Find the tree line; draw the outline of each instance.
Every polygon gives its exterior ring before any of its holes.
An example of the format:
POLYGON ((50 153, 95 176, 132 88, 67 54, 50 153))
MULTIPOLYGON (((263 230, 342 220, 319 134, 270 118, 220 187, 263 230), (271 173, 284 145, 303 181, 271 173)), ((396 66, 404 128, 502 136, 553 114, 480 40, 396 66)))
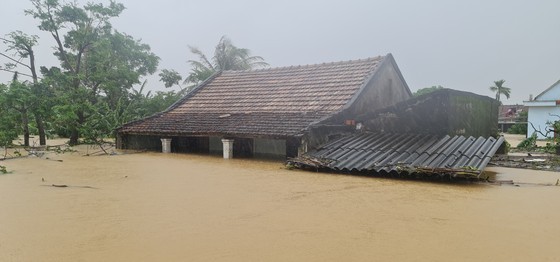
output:
POLYGON ((39 30, 47 32, 51 39, 39 39, 38 36, 15 30, 0 38, 5 48, 0 57, 5 62, 0 67, 0 71, 13 74, 12 80, 7 83, 0 83, 0 146, 8 145, 21 134, 24 139, 23 146, 30 146, 30 135, 38 135, 40 145, 45 145, 48 137, 56 135, 69 138, 69 144, 74 145, 82 141, 97 143, 112 135, 116 128, 126 123, 164 110, 187 92, 217 71, 226 70, 244 70, 268 65, 261 56, 251 56, 249 49, 235 47, 229 38, 223 36, 216 47, 213 57, 207 58, 198 48, 189 47, 192 54, 197 56, 198 60, 189 60, 192 69, 185 78, 174 69, 163 69, 159 75, 164 87, 179 86, 179 91, 144 92, 146 82, 141 79, 157 71, 160 58, 150 50, 150 46, 131 36, 112 27, 111 21, 125 10, 124 5, 113 1, 106 5, 91 2, 82 6, 74 2, 68 3, 55 0, 30 0, 33 7, 23 12, 35 19, 39 30), (58 62, 57 66, 48 67, 36 64, 35 48, 41 40, 51 43, 55 50, 52 54, 58 62))

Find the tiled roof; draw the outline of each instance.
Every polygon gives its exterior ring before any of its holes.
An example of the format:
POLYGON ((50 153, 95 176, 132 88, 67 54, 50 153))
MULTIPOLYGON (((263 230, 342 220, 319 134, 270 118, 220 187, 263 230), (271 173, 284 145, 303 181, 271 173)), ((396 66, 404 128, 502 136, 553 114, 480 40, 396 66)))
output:
POLYGON ((367 82, 385 57, 381 56, 367 59, 310 65, 243 71, 225 71, 218 74, 176 103, 164 113, 125 125, 118 131, 122 133, 166 133, 170 132, 189 133, 241 133, 265 135, 298 135, 313 122, 342 109, 367 82), (216 117, 230 113, 233 117, 216 117))
POLYGON ((459 136, 444 136, 386 133, 365 133, 346 136, 325 145, 314 151, 310 152, 302 157, 290 161, 300 166, 330 169, 336 171, 353 171, 382 174, 419 175, 435 175, 439 176, 448 175, 456 177, 479 178, 482 171, 503 142, 503 137, 497 138, 479 138, 459 136))
POLYGON ((257 113, 237 113, 229 114, 207 113, 161 114, 136 123, 132 125, 122 127, 120 132, 124 133, 152 135, 164 134, 169 135, 221 135, 263 137, 281 137, 292 136, 299 133, 311 123, 325 116, 324 114, 312 113, 307 114, 297 113, 286 113, 278 114, 266 112, 259 112, 257 113))
POLYGON ((526 121, 526 116, 525 119, 520 119, 520 113, 523 112, 527 112, 527 108, 523 105, 500 105, 498 111, 499 114, 498 117, 499 122, 511 122, 522 121, 526 121))

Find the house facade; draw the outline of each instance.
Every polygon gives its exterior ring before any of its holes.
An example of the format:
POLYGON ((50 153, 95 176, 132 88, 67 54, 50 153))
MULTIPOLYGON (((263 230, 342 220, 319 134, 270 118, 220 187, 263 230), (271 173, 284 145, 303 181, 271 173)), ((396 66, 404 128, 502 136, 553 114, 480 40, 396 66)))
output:
POLYGON ((392 55, 386 55, 360 60, 244 71, 228 71, 218 72, 163 112, 124 125, 117 130, 117 147, 123 149, 142 149, 167 152, 190 152, 223 154, 224 158, 238 157, 267 156, 294 157, 338 136, 354 131, 360 123, 356 122, 357 117, 411 98, 411 93, 392 55))
POLYGON ((547 132, 548 127, 546 122, 560 120, 560 80, 559 80, 534 98, 533 100, 528 101, 524 101, 524 105, 528 108, 528 120, 527 135, 529 138, 535 131, 537 134, 537 138, 542 139, 549 137, 553 137, 554 133, 552 132, 547 132))

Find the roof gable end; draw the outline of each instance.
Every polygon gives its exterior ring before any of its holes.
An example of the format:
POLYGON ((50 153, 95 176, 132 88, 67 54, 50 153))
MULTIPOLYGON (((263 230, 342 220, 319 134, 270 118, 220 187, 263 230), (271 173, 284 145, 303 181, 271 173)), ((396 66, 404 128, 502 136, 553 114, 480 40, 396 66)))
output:
POLYGON ((534 100, 539 101, 553 101, 560 100, 560 80, 556 82, 548 88, 538 95, 536 96, 534 100))

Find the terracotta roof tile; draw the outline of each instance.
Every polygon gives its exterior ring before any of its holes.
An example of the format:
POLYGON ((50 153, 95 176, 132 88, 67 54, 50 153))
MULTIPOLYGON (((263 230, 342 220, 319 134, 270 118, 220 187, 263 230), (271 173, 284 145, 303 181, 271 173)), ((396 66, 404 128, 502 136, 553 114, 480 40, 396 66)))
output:
POLYGON ((385 57, 375 57, 367 59, 310 65, 243 71, 224 71, 202 85, 162 114, 125 125, 119 131, 125 133, 182 133, 230 133, 264 135, 296 135, 315 121, 342 109, 366 82, 385 57), (224 114, 233 114, 228 118, 218 118, 224 114))
POLYGON ((311 123, 320 119, 326 115, 322 114, 313 114, 291 113, 279 114, 263 112, 259 113, 243 113, 231 114, 209 113, 169 114, 165 114, 157 115, 134 124, 122 127, 120 132, 127 134, 137 134, 156 135, 160 134, 175 135, 219 135, 242 136, 281 137, 293 136, 299 134, 311 123))
POLYGON ((223 72, 183 103, 175 108, 174 111, 181 112, 201 113, 218 112, 241 113, 254 111, 279 113, 284 112, 333 112, 341 109, 358 90, 367 78, 374 70, 382 59, 382 56, 370 59, 324 64, 245 71, 227 71, 223 72))

